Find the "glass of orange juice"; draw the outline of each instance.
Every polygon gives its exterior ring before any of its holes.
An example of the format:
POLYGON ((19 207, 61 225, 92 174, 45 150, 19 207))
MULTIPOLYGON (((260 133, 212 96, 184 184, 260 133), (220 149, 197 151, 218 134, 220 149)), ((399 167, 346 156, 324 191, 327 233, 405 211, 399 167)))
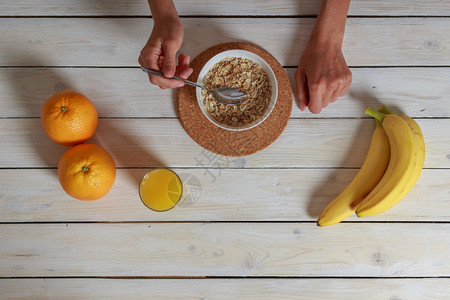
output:
POLYGON ((164 168, 156 168, 145 174, 141 181, 139 189, 140 198, 145 205, 152 210, 160 212, 167 211, 171 209, 181 202, 183 191, 183 185, 181 180, 177 174, 171 170, 164 168))

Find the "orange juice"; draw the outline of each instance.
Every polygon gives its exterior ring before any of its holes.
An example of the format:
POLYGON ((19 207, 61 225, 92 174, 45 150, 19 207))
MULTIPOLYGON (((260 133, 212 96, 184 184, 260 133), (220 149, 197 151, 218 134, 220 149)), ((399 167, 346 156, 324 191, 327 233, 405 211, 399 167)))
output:
POLYGON ((141 182, 139 191, 142 202, 149 208, 156 211, 166 211, 174 207, 178 203, 181 198, 182 192, 182 183, 177 174, 170 170, 161 168, 162 169, 155 169, 147 173, 143 178, 141 182))

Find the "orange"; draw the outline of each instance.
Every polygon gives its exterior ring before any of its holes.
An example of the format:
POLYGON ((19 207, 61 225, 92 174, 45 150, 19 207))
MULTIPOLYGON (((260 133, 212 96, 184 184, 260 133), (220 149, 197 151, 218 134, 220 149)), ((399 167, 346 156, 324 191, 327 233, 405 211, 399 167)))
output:
POLYGON ((92 137, 98 125, 98 113, 93 103, 85 96, 75 91, 65 90, 51 96, 44 104, 41 111, 41 121, 44 129, 48 136, 55 142, 64 146, 71 146, 82 143, 92 137))
POLYGON ((106 195, 110 190, 114 184, 116 173, 116 165, 111 155, 103 147, 93 144, 81 144, 73 147, 66 151, 62 156, 59 162, 58 169, 58 177, 62 187, 68 195, 80 200, 96 200, 106 195))

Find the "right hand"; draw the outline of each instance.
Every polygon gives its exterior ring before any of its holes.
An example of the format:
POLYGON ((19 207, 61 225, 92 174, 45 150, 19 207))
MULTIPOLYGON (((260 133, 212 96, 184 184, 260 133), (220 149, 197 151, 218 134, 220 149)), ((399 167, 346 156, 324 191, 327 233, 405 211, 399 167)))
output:
POLYGON ((303 111, 307 106, 312 113, 317 114, 324 108, 346 94, 350 86, 352 79, 352 74, 345 60, 339 43, 330 43, 318 45, 313 41, 308 44, 300 60, 295 76, 296 85, 297 103, 298 107, 303 111))
POLYGON ((149 75, 149 79, 152 84, 157 85, 162 89, 171 88, 175 88, 184 86, 184 82, 174 79, 167 79, 176 75, 186 80, 194 70, 189 67, 190 57, 180 54, 178 58, 178 66, 176 63, 176 53, 181 46, 183 39, 183 28, 179 17, 163 21, 155 22, 152 32, 146 44, 140 53, 138 61, 140 65, 152 69, 158 70, 163 72, 164 77, 149 75))

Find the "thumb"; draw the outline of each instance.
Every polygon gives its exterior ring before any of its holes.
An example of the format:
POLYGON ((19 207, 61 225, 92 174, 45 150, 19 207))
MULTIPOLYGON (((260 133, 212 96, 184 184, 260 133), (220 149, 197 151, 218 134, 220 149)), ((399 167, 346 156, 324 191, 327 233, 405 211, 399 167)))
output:
POLYGON ((299 68, 296 72, 295 74, 296 90, 296 102, 301 111, 305 110, 308 104, 308 97, 309 99, 307 80, 305 72, 299 68))
POLYGON ((168 42, 164 45, 163 46, 164 58, 162 70, 163 71, 163 75, 168 78, 172 77, 175 75, 176 67, 176 61, 175 59, 177 50, 176 44, 168 42))

